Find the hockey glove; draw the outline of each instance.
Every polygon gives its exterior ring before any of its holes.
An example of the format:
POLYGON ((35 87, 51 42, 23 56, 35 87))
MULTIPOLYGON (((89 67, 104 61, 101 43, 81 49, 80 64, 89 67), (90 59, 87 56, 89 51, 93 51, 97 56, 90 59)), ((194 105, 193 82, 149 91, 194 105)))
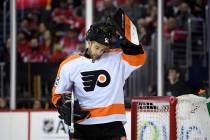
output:
POLYGON ((66 124, 69 125, 71 124, 71 95, 62 95, 60 99, 57 101, 57 106, 56 104, 58 111, 60 120, 61 119, 63 119, 66 124))
POLYGON ((143 54, 144 52, 143 48, 141 44, 137 45, 134 44, 129 41, 125 38, 121 38, 120 40, 120 44, 122 49, 125 54, 130 55, 134 55, 143 54))
POLYGON ((86 119, 90 117, 90 112, 88 111, 81 110, 81 108, 77 99, 74 103, 74 115, 73 113, 74 118, 74 122, 78 123, 79 122, 84 119, 86 119))
POLYGON ((64 121, 67 125, 71 125, 71 118, 73 115, 74 119, 74 123, 85 118, 88 118, 90 115, 89 111, 82 111, 81 109, 78 101, 74 101, 74 112, 72 116, 71 111, 71 104, 72 100, 71 99, 71 95, 62 95, 60 99, 59 99, 57 103, 57 107, 59 115, 59 118, 64 120, 64 121))

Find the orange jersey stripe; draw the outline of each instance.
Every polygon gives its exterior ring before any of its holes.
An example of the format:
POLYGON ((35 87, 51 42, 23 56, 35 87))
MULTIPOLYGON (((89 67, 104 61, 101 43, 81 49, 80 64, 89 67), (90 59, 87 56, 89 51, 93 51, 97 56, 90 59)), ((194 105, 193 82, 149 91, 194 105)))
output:
MULTIPOLYGON (((57 75, 57 76, 61 74, 60 73, 62 66, 68 62, 69 62, 76 59, 80 57, 80 55, 78 54, 74 54, 76 55, 73 55, 64 60, 60 65, 57 75)), ((51 100, 54 105, 56 105, 57 101, 61 98, 61 94, 56 94, 55 90, 55 86, 53 86, 52 91, 52 99, 51 100)))
POLYGON ((92 109, 82 109, 85 110, 90 111, 90 117, 95 117, 106 116, 116 114, 125 114, 125 108, 124 104, 114 104, 112 105, 111 105, 107 107, 98 108, 92 109))
POLYGON ((131 25, 129 17, 126 15, 125 16, 125 35, 128 40, 131 41, 131 25))
POLYGON ((128 62, 130 65, 135 66, 143 65, 145 63, 146 57, 147 56, 145 51, 144 50, 144 54, 132 55, 127 55, 123 53, 122 55, 122 59, 128 62))
POLYGON ((52 97, 51 101, 55 106, 57 102, 61 97, 61 94, 56 94, 55 91, 55 87, 53 87, 52 92, 52 97))

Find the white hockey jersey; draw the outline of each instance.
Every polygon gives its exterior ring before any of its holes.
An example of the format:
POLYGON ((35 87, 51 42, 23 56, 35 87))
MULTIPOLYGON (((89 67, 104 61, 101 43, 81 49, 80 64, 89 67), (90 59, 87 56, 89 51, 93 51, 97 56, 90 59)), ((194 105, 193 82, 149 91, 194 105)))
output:
POLYGON ((93 124, 98 124, 111 122, 116 121, 126 121, 125 112, 124 99, 123 88, 125 81, 132 72, 143 65, 145 61, 146 57, 146 53, 137 55, 125 55, 122 51, 111 51, 103 54, 100 59, 99 59, 94 62, 92 60, 82 56, 78 54, 71 56, 62 62, 60 65, 55 83, 53 89, 52 100, 53 104, 56 104, 58 99, 60 98, 62 94, 67 93, 74 91, 74 94, 79 101, 80 105, 82 109, 90 111, 91 117, 80 122, 80 124, 86 124, 84 125, 93 124))

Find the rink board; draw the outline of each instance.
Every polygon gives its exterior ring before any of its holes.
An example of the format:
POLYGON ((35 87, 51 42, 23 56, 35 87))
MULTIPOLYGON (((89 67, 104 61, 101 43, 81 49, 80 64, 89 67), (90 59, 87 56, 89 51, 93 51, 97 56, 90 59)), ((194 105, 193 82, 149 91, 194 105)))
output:
MULTIPOLYGON (((0 133, 1 137, 0 139, 5 140, 67 140, 68 138, 68 126, 63 123, 58 117, 58 113, 55 111, 45 111, 21 110, 11 111, 7 110, 9 111, 0 111, 0 133)), ((126 114, 127 118, 127 122, 125 126, 126 131, 128 140, 131 140, 131 115, 130 111, 127 111, 126 114)))

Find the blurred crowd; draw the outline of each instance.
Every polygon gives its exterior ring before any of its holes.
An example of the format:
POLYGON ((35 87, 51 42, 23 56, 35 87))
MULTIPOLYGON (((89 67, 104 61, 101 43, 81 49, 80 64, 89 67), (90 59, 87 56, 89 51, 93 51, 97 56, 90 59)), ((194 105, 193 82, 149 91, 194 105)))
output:
MULTIPOLYGON (((105 20, 107 15, 112 15, 118 7, 121 7, 131 18, 135 23, 137 27, 137 29, 139 33, 139 40, 146 45, 150 45, 151 43, 151 38, 152 34, 156 32, 157 26, 157 0, 118 0, 110 1, 112 0, 97 0, 96 2, 95 19, 98 20, 105 20)), ((168 0, 164 1, 164 22, 163 20, 164 26, 164 34, 166 37, 170 37, 170 34, 175 30, 187 30, 187 19, 191 17, 199 17, 205 19, 205 7, 207 4, 207 0, 168 0)))
MULTIPOLYGON (((73 1, 69 0, 54 0, 51 4, 41 8, 27 9, 19 11, 19 13, 24 14, 22 17, 18 17, 17 39, 17 43, 18 61, 23 62, 53 62, 60 61, 67 57, 67 56, 82 50, 84 47, 84 34, 85 20, 84 15, 83 4, 76 5, 73 1)), ((11 41, 9 38, 5 44, 5 48, 3 49, 4 53, 4 58, 3 56, 4 61, 9 61, 9 50, 11 45, 11 41)))
MULTIPOLYGON (((45 7, 39 8, 32 8, 18 11, 22 16, 18 17, 17 45, 18 61, 23 62, 54 62, 62 60, 68 56, 78 52, 83 51, 85 47, 84 43, 85 39, 85 0, 80 0, 76 1, 72 0, 53 0, 50 4, 45 7)), ((113 14, 119 6, 132 18, 136 25, 139 33, 139 38, 144 45, 151 45, 151 37, 157 28, 157 1, 155 0, 94 0, 94 21, 102 21, 106 20, 106 17, 113 14)), ((187 30, 187 19, 192 16, 200 17, 205 19, 205 5, 207 4, 207 0, 166 0, 164 3, 164 36, 169 37, 174 30, 187 30)), ((9 51, 11 44, 11 40, 9 39, 4 43, 4 47, 1 51, 1 61, 9 62, 9 51)))

